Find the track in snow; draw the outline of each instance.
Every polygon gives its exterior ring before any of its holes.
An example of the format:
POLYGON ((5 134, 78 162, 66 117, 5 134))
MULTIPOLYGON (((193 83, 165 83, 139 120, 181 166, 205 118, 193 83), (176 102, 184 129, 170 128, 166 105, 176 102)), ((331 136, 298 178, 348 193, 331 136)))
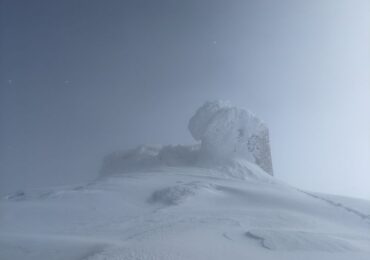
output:
POLYGON ((370 215, 368 215, 357 210, 344 205, 341 203, 336 202, 326 198, 313 194, 312 193, 301 190, 297 190, 309 196, 323 201, 333 206, 346 210, 346 211, 356 215, 367 222, 369 222, 370 220, 370 215))

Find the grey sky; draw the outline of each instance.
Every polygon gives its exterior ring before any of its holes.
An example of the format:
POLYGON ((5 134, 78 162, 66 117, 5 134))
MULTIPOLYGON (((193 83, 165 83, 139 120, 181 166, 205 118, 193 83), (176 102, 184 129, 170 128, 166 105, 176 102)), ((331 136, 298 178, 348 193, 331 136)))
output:
POLYGON ((288 183, 311 190, 370 198, 370 37, 370 3, 366 0, 280 0, 233 1, 171 0, 150 1, 92 0, 32 0, 0 0, 0 194, 18 189, 87 181, 96 176, 103 155, 113 150, 129 148, 138 144, 160 144, 193 143, 187 128, 187 122, 194 110, 206 100, 224 99, 253 111, 269 124, 275 175, 288 183))

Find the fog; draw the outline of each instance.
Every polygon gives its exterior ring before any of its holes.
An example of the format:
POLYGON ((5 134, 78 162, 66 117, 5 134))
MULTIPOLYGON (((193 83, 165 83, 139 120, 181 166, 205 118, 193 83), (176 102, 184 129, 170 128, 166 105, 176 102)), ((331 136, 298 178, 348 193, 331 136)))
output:
POLYGON ((97 177, 103 156, 111 151, 130 148, 139 144, 171 144, 195 142, 187 129, 188 119, 205 100, 228 100, 234 105, 250 109, 269 125, 274 173, 277 178, 303 189, 370 199, 370 3, 365 0, 257 1, 232 0, 203 1, 195 0, 127 1, 111 0, 107 1, 1 0, 0 8, 0 195, 20 189, 85 182, 97 177))

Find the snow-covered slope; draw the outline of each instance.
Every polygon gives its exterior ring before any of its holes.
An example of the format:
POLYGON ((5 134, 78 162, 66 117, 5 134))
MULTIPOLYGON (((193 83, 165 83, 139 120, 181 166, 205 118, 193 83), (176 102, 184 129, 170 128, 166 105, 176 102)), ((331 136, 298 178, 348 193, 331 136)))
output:
POLYGON ((150 170, 126 172, 127 173, 105 177, 83 186, 52 188, 48 190, 37 190, 15 193, 0 200, 0 260, 35 259, 86 259, 91 260, 114 259, 311 259, 370 259, 370 202, 311 193, 300 191, 276 180, 264 172, 257 166, 245 161, 239 161, 222 168, 180 167, 156 167, 150 170))

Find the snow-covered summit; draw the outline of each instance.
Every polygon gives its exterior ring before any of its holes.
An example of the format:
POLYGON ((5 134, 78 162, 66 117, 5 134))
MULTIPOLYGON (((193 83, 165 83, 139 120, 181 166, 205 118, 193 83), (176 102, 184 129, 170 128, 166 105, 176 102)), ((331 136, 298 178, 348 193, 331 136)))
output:
POLYGON ((189 129, 199 143, 192 146, 172 145, 161 147, 141 146, 127 151, 112 153, 105 158, 102 170, 102 177, 83 185, 21 191, 0 199, 0 260, 7 260, 112 260, 116 259, 129 260, 223 260, 227 259, 300 260, 322 259, 333 260, 368 260, 370 255, 370 202, 354 199, 303 191, 287 185, 266 173, 272 174, 267 127, 251 113, 220 102, 209 102, 200 108, 190 120, 189 129))
POLYGON ((251 112, 232 106, 227 102, 219 101, 207 102, 197 110, 195 114, 190 119, 188 127, 195 140, 201 143, 189 146, 181 145, 170 145, 162 147, 140 146, 136 148, 125 151, 121 151, 110 154, 105 157, 101 171, 102 175, 106 175, 163 166, 190 166, 195 167, 199 166, 211 168, 228 166, 233 165, 237 166, 243 160, 257 165, 267 173, 273 175, 268 128, 262 121, 251 112))

